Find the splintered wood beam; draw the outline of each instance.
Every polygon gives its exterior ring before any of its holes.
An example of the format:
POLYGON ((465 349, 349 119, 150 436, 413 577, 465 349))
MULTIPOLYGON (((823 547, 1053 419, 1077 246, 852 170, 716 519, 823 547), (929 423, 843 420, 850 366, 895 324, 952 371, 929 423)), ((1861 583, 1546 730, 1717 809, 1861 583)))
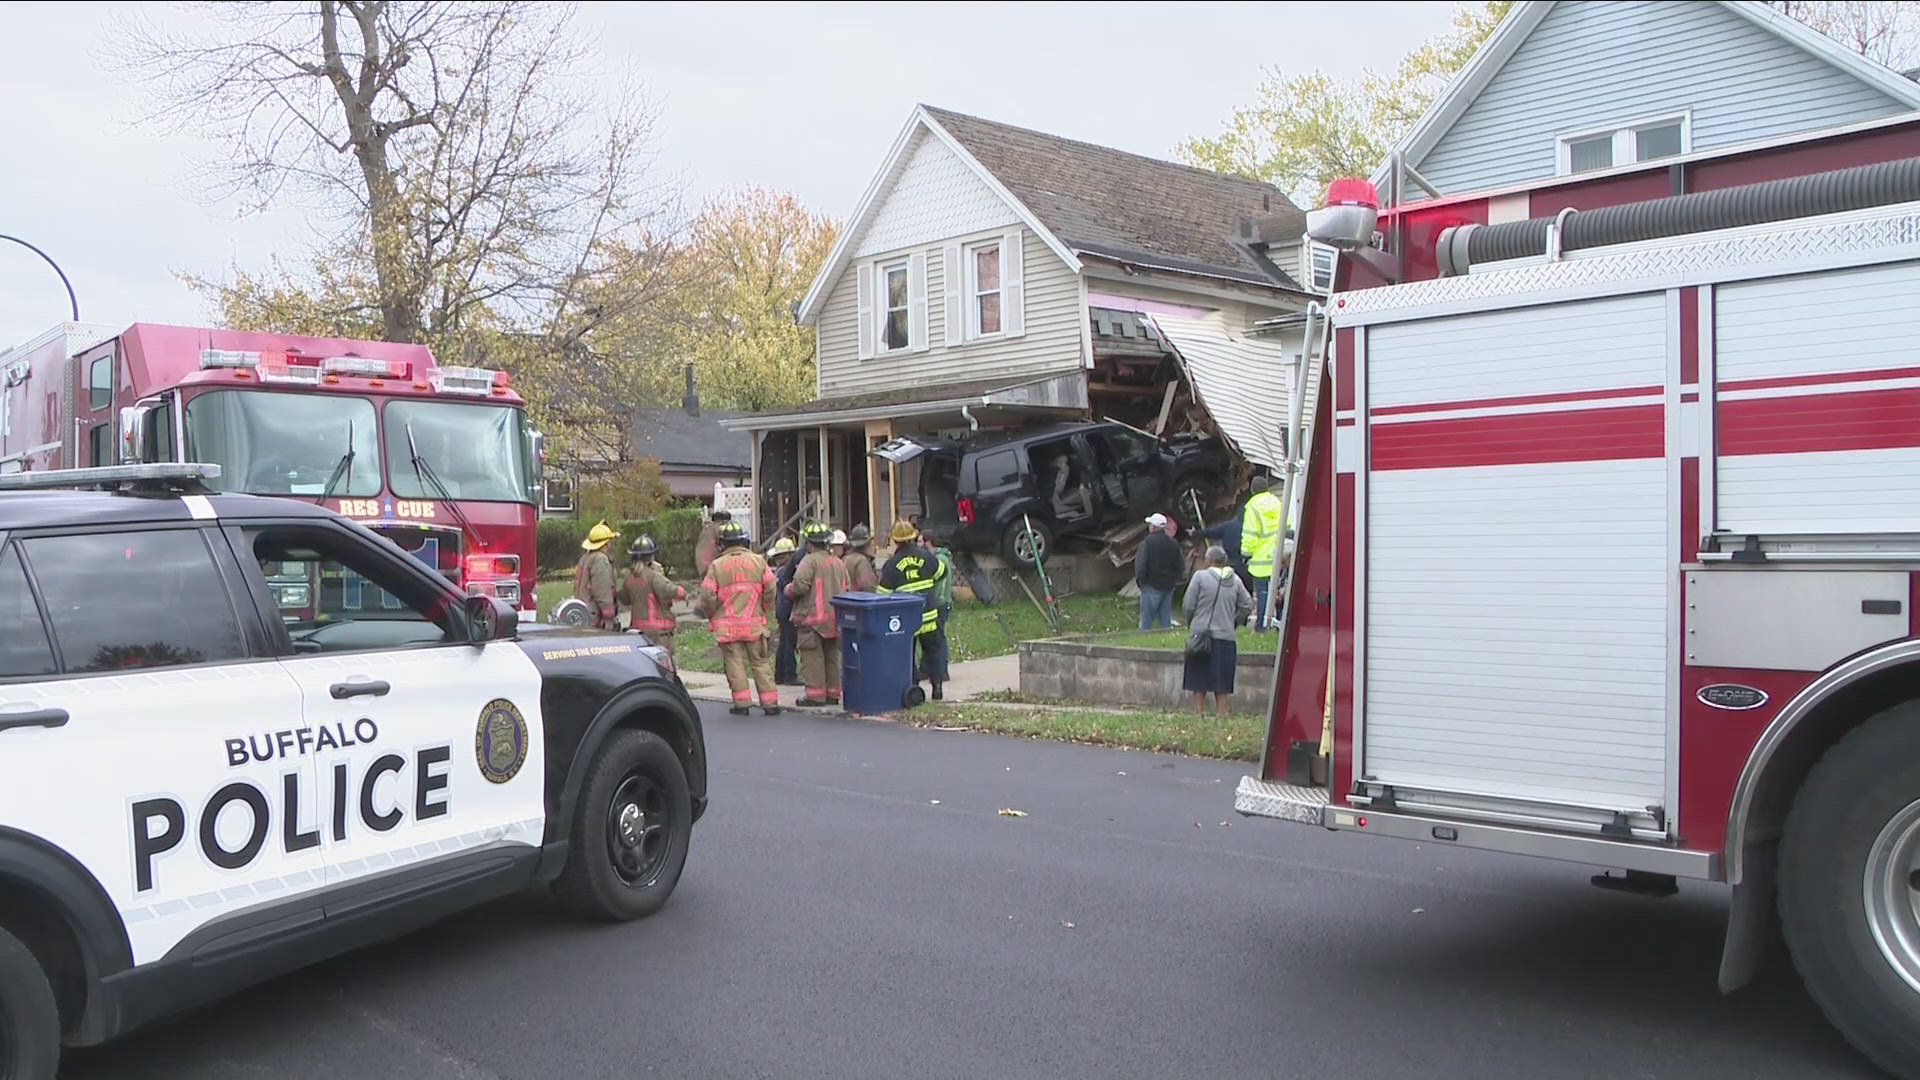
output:
POLYGON ((1156 436, 1163 434, 1171 413, 1173 404, 1182 384, 1180 380, 1176 379, 1167 382, 1159 412, 1150 430, 1156 436))

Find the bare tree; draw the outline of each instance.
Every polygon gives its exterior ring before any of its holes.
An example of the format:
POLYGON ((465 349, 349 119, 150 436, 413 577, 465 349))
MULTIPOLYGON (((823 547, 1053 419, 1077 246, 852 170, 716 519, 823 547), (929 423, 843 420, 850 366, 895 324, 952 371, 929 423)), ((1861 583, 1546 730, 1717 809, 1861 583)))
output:
POLYGON ((1897 70, 1903 70, 1920 61, 1920 3, 1913 0, 1770 0, 1768 5, 1863 55, 1897 70))
POLYGON ((360 263, 383 337, 453 347, 473 333, 496 329, 503 313, 579 330, 575 296, 584 283, 617 271, 613 261, 633 254, 648 223, 670 210, 671 192, 650 182, 652 109, 636 86, 615 91, 611 110, 600 108, 583 75, 586 53, 573 27, 573 8, 558 5, 430 0, 322 0, 316 3, 193 4, 206 30, 166 30, 148 19, 126 19, 111 59, 153 85, 157 101, 149 117, 226 140, 233 155, 207 172, 209 196, 242 196, 253 209, 300 199, 339 230, 326 255, 335 263, 360 263))

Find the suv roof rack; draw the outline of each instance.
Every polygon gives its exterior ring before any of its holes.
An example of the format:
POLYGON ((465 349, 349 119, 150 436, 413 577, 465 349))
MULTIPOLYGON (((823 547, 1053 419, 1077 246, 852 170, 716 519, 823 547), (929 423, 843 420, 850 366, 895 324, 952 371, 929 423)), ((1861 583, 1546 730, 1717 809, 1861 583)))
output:
POLYGON ((93 488, 117 490, 124 487, 131 492, 161 494, 203 494, 210 493, 204 482, 221 476, 221 465, 210 463, 142 463, 99 467, 19 472, 0 475, 0 492, 10 491, 93 488))

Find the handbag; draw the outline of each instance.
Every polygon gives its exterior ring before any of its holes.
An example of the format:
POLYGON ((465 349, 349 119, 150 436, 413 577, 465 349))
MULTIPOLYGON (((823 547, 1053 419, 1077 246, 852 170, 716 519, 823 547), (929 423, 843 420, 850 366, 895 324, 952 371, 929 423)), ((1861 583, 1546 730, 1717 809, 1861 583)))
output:
POLYGON ((1185 647, 1185 656, 1189 659, 1205 659, 1211 656, 1213 649, 1213 639, 1210 633, 1199 629, 1195 629, 1190 631, 1185 647))

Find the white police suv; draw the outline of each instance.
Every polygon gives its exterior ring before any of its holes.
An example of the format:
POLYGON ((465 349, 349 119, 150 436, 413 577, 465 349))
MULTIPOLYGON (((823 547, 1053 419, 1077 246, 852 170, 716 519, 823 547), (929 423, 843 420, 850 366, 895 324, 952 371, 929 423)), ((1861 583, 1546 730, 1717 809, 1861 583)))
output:
POLYGON ((707 795, 701 721, 664 655, 637 636, 518 625, 514 610, 490 598, 464 596, 444 578, 370 531, 302 501, 204 493, 195 481, 217 475, 216 466, 151 465, 0 476, 0 1080, 37 1080, 54 1075, 61 1044, 90 1045, 243 986, 543 882, 569 907, 594 918, 633 919, 658 910, 675 887, 707 795), (70 490, 77 481, 118 490, 70 490))

